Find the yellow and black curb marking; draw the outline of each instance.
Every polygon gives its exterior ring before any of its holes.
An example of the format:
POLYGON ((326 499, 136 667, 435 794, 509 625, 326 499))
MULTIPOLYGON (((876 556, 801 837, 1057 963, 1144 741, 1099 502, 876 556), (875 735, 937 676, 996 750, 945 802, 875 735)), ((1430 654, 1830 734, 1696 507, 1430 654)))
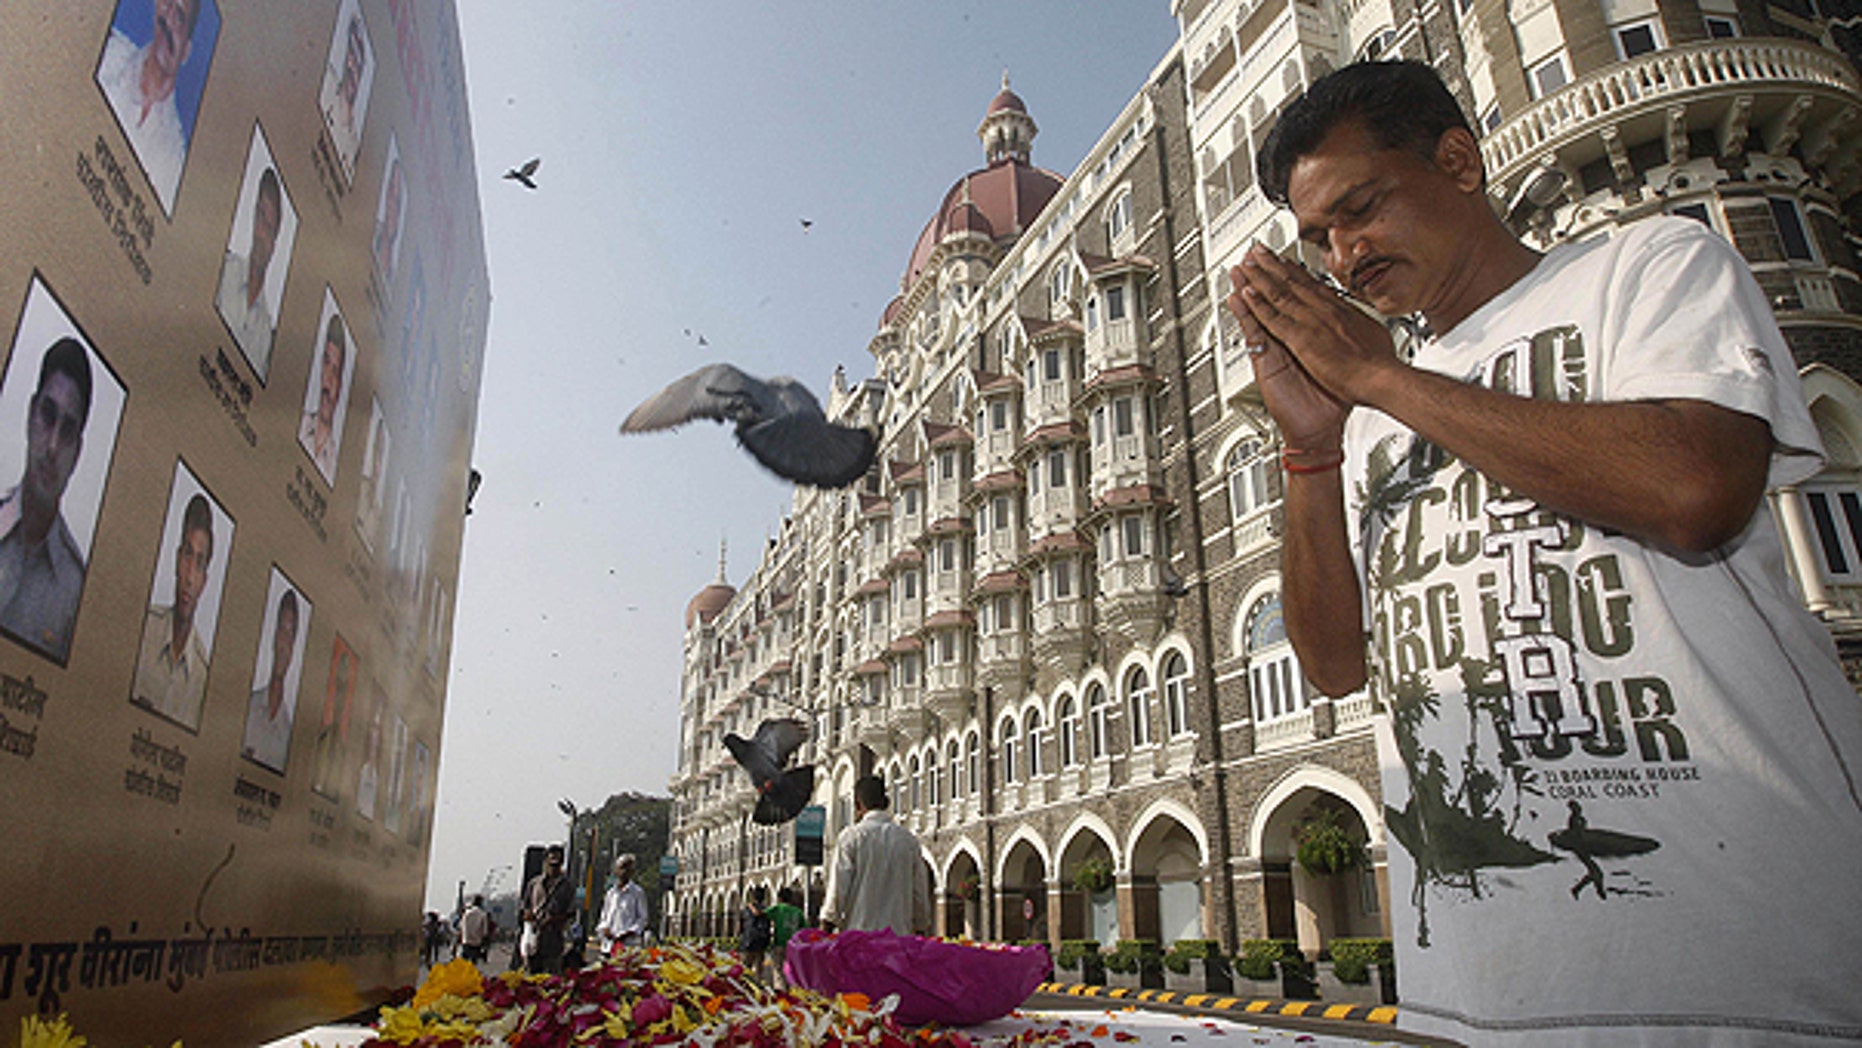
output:
POLYGON ((1395 1006, 1261 999, 1247 999, 1211 993, 1179 993, 1174 991, 1045 982, 1037 987, 1037 992, 1060 995, 1118 1000, 1130 1003, 1168 1004, 1215 1013, 1263 1014, 1309 1018, 1340 1019, 1393 1025, 1398 1012, 1395 1006))

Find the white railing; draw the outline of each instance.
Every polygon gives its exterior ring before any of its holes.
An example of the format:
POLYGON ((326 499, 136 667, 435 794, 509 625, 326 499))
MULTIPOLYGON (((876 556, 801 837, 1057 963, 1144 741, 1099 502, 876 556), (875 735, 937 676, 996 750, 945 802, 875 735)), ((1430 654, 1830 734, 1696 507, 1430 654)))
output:
POLYGON ((1718 40, 1657 51, 1590 74, 1545 97, 1486 137, 1482 148, 1490 181, 1499 182, 1517 165, 1534 161, 1575 137, 1594 131, 1602 122, 1618 122, 1632 111, 1670 105, 1677 97, 1707 93, 1729 86, 1782 82, 1825 87, 1854 96, 1859 81, 1840 56, 1814 45, 1769 39, 1749 41, 1718 40))
POLYGON ((1280 719, 1257 724, 1255 734, 1255 749, 1259 751, 1311 740, 1314 735, 1313 713, 1309 708, 1280 719))
POLYGON ((1070 598, 1065 600, 1053 601, 1039 605, 1034 609, 1032 619, 1035 632, 1039 634, 1055 630, 1078 630, 1084 622, 1082 601, 1078 598, 1070 598))
POLYGON ((1271 213, 1270 205, 1256 183, 1252 183, 1223 209, 1209 228, 1208 239, 1209 258, 1218 261, 1227 259, 1243 237, 1252 234, 1271 213))
POLYGON ((1103 323, 1088 344, 1088 367, 1089 373, 1135 364, 1138 360, 1135 318, 1129 315, 1125 319, 1103 323))
POLYGON ((1233 534, 1233 548, 1235 557, 1269 545, 1276 537, 1273 525, 1274 515, 1270 510, 1263 510, 1235 524, 1233 534))
POLYGON ((934 484, 930 496, 930 515, 933 520, 941 519, 958 515, 961 510, 961 501, 964 491, 964 486, 959 478, 953 477, 948 479, 941 479, 934 484))
POLYGON ((1063 379, 1054 381, 1042 381, 1034 398, 1033 413, 1034 425, 1039 426, 1072 419, 1073 384, 1063 379))
POLYGON ((984 476, 1010 469, 1014 455, 1018 447, 1019 435, 1012 426, 999 431, 992 430, 979 441, 981 447, 978 462, 977 475, 984 476))
POLYGON ((984 637, 980 639, 979 657, 982 662, 990 664, 1019 661, 1023 656, 1025 644, 1022 634, 1018 631, 1001 632, 984 637))
POLYGON ((925 688, 929 692, 967 691, 971 686, 971 666, 966 662, 957 662, 944 664, 928 668, 925 674, 925 688))
POLYGON ((1334 702, 1335 734, 1370 723, 1373 711, 1373 704, 1368 694, 1360 692, 1334 702))
POLYGON ((1833 281, 1827 276, 1811 274, 1796 274, 1796 282, 1802 309, 1807 311, 1836 312, 1842 309, 1833 281))

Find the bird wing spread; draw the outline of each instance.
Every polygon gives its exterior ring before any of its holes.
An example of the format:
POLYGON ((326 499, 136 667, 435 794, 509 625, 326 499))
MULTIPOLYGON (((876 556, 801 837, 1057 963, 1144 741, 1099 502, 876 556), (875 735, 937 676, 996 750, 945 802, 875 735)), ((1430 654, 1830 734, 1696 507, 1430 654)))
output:
POLYGON ((701 368, 675 381, 636 407, 621 426, 622 432, 641 432, 672 428, 697 419, 731 421, 739 419, 745 406, 754 401, 755 393, 764 386, 760 381, 728 364, 718 363, 701 368))
POLYGON ((767 756, 779 767, 785 764, 793 754, 808 738, 808 728, 804 722, 793 718, 763 720, 759 725, 751 743, 767 756))
POLYGON ((531 176, 535 174, 540 165, 540 157, 530 160, 517 169, 522 176, 531 176))
POLYGON ((790 481, 821 488, 837 488, 849 485, 864 475, 872 463, 876 449, 875 439, 869 431, 828 423, 822 418, 806 415, 789 415, 742 426, 736 431, 740 442, 765 467, 790 481))
POLYGON ((734 734, 726 734, 723 739, 725 746, 750 776, 753 783, 760 789, 779 773, 779 763, 772 761, 763 748, 734 734))

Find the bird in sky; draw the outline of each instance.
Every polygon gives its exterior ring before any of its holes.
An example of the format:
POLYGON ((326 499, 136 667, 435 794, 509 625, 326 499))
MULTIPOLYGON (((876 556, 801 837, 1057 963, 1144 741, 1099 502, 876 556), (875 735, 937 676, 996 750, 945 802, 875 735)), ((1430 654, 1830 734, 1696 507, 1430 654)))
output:
POLYGON ((749 775, 759 795, 751 819, 759 825, 776 825, 792 820, 808 803, 813 790, 814 766, 803 765, 790 769, 784 767, 808 736, 807 725, 797 718, 763 720, 750 740, 731 733, 726 734, 722 742, 749 775))
POLYGON ((805 234, 812 228, 813 221, 805 218, 798 219, 805 234))
POLYGON ((867 472, 876 452, 876 438, 867 430, 829 422, 815 397, 801 384, 788 376, 761 380, 726 363, 709 364, 679 379, 638 406, 620 426, 624 434, 673 428, 701 418, 734 423, 737 441, 766 468, 792 482, 822 488, 839 488, 853 483, 867 472))
POLYGON ((540 165, 540 156, 532 159, 522 165, 509 170, 502 176, 506 179, 518 181, 528 189, 533 190, 538 188, 533 178, 540 165))

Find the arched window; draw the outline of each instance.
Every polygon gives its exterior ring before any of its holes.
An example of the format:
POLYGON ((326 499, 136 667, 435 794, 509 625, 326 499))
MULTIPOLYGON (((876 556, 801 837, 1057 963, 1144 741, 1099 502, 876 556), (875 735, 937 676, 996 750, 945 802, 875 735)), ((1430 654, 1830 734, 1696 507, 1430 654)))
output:
POLYGON ((1041 775, 1043 770, 1041 756, 1040 735, 1042 727, 1042 718, 1039 709, 1029 710, 1024 727, 1024 744, 1026 751, 1027 778, 1031 781, 1041 775))
POLYGON ((1015 758, 1016 738, 1017 731, 1013 716, 1006 716, 999 722, 998 733, 998 742, 1002 780, 1005 785, 1015 782, 1017 778, 1017 767, 1015 758))
POLYGON ((889 779, 890 783, 889 796, 896 811, 905 804, 907 798, 905 793, 907 785, 903 769, 896 759, 890 766, 889 779))
POLYGON ((1107 719, 1109 711, 1109 705, 1105 689, 1099 683, 1094 683, 1089 689, 1086 702, 1087 710, 1090 758, 1097 759, 1108 756, 1108 728, 1107 719))
POLYGON ((914 754, 910 759, 909 771, 910 781, 910 810, 914 811, 921 810, 923 798, 923 780, 922 767, 919 757, 914 754))
POLYGON ((1064 696, 1060 702, 1057 718, 1057 732, 1060 764, 1064 768, 1070 768, 1078 764, 1078 750, 1077 741, 1078 717, 1076 704, 1072 696, 1064 696))
POLYGON ((1048 278, 1048 286, 1050 305, 1058 305, 1067 300, 1071 292, 1072 274, 1070 263, 1063 258, 1051 271, 1048 278))
POLYGON ((1246 622, 1246 636, 1250 689, 1254 718, 1257 723, 1273 721, 1302 711, 1307 705, 1301 688, 1297 658, 1287 637, 1279 594, 1275 593, 1262 597, 1249 612, 1246 622))
POLYGON ((947 745, 948 785, 949 791, 952 801, 960 796, 962 791, 962 764, 961 749, 958 741, 952 738, 947 745))
POLYGON ((1106 218, 1108 241, 1116 241, 1131 229, 1132 209, 1131 194, 1128 190, 1119 194, 1107 209, 1106 218))
POLYGON ((1229 454, 1226 464, 1232 519, 1237 523, 1277 500, 1278 493, 1272 484, 1275 463, 1266 442, 1250 437, 1239 442, 1229 454))
POLYGON ((967 750, 965 774, 965 780, 968 792, 974 796, 980 792, 981 778, 981 748, 979 732, 973 729, 967 734, 967 750))
POLYGON ((1188 706, 1189 672, 1187 663, 1180 653, 1173 651, 1167 655, 1161 672, 1167 733, 1173 738, 1189 732, 1188 706))
POLYGON ((1153 734, 1151 724, 1150 705, 1152 693, 1148 674, 1141 668, 1134 668, 1126 678, 1126 689, 1128 716, 1130 721, 1130 744, 1134 748, 1150 744, 1153 734))
POLYGON ((937 749, 934 744, 924 755, 923 765, 925 773, 925 802, 928 807, 935 808, 941 803, 940 772, 937 749))

